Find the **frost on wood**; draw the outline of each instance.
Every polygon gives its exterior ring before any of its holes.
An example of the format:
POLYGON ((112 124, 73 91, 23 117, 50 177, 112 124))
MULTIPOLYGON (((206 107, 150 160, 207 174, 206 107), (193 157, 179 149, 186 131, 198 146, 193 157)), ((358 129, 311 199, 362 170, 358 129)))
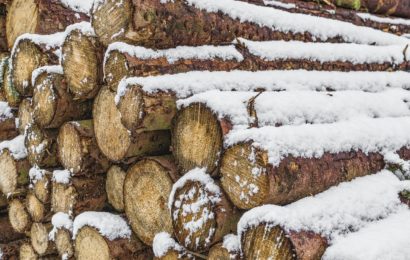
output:
POLYGON ((73 238, 75 238, 80 229, 85 226, 88 226, 96 228, 100 234, 110 240, 113 240, 121 238, 131 238, 131 230, 127 223, 121 216, 105 212, 90 212, 92 211, 82 213, 75 218, 73 225, 73 238))
POLYGON ((267 223, 272 226, 278 225, 287 231, 311 231, 328 239, 330 243, 342 238, 346 233, 350 232, 357 231, 369 225, 369 223, 382 219, 407 208, 404 204, 402 204, 398 195, 401 190, 409 189, 410 185, 410 181, 401 181, 391 172, 384 170, 376 174, 358 178, 351 182, 343 183, 315 196, 305 198, 283 207, 272 205, 260 206, 249 211, 244 214, 238 224, 238 234, 241 236, 248 229, 263 223, 267 223))

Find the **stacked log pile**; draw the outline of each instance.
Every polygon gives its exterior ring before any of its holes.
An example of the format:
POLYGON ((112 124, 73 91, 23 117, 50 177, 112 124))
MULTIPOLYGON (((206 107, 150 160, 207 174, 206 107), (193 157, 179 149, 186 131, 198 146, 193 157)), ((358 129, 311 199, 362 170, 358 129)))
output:
POLYGON ((409 228, 410 185, 405 179, 410 178, 410 105, 410 61, 409 41, 404 35, 410 32, 410 11, 405 1, 397 0, 393 8, 383 1, 323 1, 324 6, 317 2, 293 0, 190 0, 161 1, 101 0, 0 0, 0 259, 305 259, 333 259, 337 256, 350 257, 347 249, 353 242, 365 248, 373 231, 393 230, 386 237, 374 240, 379 244, 374 255, 362 253, 362 259, 389 259, 388 250, 395 250, 398 258, 409 254, 406 243, 410 238, 395 222, 409 228))

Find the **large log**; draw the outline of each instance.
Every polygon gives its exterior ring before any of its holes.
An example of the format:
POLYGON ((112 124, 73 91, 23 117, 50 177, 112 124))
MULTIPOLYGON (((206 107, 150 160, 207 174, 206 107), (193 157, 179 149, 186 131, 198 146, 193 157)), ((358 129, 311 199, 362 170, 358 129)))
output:
POLYGON ((100 151, 97 145, 94 135, 93 120, 85 120, 83 121, 74 121, 65 123, 60 129, 57 139, 59 160, 64 168, 70 170, 75 175, 93 174, 104 173, 108 170, 110 164, 108 160, 100 151))
POLYGON ((51 231, 52 227, 51 223, 34 223, 31 227, 30 234, 31 243, 33 248, 38 255, 43 256, 53 254, 57 252, 56 249, 55 243, 49 239, 49 232, 51 231))
POLYGON ((94 102, 93 115, 93 120, 95 135, 98 146, 103 154, 112 161, 118 161, 132 157, 140 157, 146 155, 159 155, 169 153, 170 137, 170 132, 166 130, 138 132, 131 133, 121 124, 121 115, 116 106, 114 101, 115 93, 111 92, 108 87, 103 87, 94 102))
POLYGON ((54 129, 41 129, 37 124, 30 124, 26 129, 25 145, 27 149, 28 153, 28 159, 31 165, 36 165, 43 168, 51 168, 56 167, 59 165, 57 153, 57 140, 58 130, 54 129))
POLYGON ((97 94, 99 89, 102 84, 103 74, 102 68, 103 54, 103 49, 94 33, 93 29, 90 24, 85 22, 79 24, 68 33, 62 46, 62 64, 69 89, 74 95, 74 99, 87 99, 92 98, 97 94))
POLYGON ((86 14, 77 12, 68 8, 64 7, 60 0, 53 0, 49 1, 47 0, 13 0, 8 10, 6 27, 7 31, 7 36, 8 48, 12 47, 17 37, 25 33, 47 34, 51 34, 59 31, 63 31, 68 25, 90 19, 86 14))
MULTIPOLYGON (((92 177, 72 177, 67 181, 57 182, 61 179, 58 177, 54 177, 52 187, 51 208, 53 212, 63 212, 70 215, 75 216, 85 211, 98 211, 103 209, 106 203, 105 182, 105 177, 97 175, 92 177)), ((56 172, 54 172, 54 176, 56 176, 56 172)))
POLYGON ((286 40, 319 41, 369 43, 374 42, 378 45, 391 37, 397 39, 396 43, 404 40, 392 35, 388 35, 363 27, 358 27, 338 21, 279 11, 272 8, 257 6, 238 1, 210 2, 204 3, 179 0, 180 1, 167 1, 152 0, 148 1, 125 1, 118 7, 114 1, 100 1, 93 9, 92 20, 93 26, 102 43, 107 46, 111 42, 122 40, 128 41, 148 47, 167 48, 179 45, 188 45, 217 44, 230 42, 237 37, 242 37, 257 40, 286 40), (342 26, 349 30, 336 32, 331 28, 342 26), (373 38, 376 34, 385 35, 385 40, 373 38), (364 33, 367 37, 358 37, 364 33), (105 17, 112 17, 108 22, 105 17))
POLYGON ((75 120, 79 120, 91 118, 92 102, 78 102, 74 101, 72 96, 68 90, 68 86, 64 78, 62 70, 60 66, 48 66, 46 67, 41 67, 32 73, 36 73, 36 77, 33 77, 33 81, 34 91, 32 101, 34 122, 43 128, 57 128, 67 121, 75 120))
POLYGON ((0 169, 2 170, 1 174, 0 183, 0 191, 5 195, 14 193, 21 189, 25 189, 29 182, 29 175, 30 165, 27 159, 16 159, 10 151, 6 149, 1 152, 0 157, 0 169))
POLYGON ((180 244, 189 250, 195 252, 202 252, 206 251, 214 244, 220 242, 225 235, 236 231, 236 226, 240 213, 236 210, 223 192, 211 177, 205 173, 204 169, 196 168, 183 176, 175 183, 171 192, 168 205, 171 211, 172 221, 175 236, 180 244))
POLYGON ((138 162, 128 170, 124 184, 124 202, 126 215, 133 230, 140 239, 146 244, 152 246, 153 241, 156 234, 162 232, 172 233, 173 229, 171 215, 167 206, 169 195, 172 189, 173 184, 178 178, 176 167, 173 162, 173 158, 169 156, 163 156, 161 157, 151 157, 145 158, 138 162))
POLYGON ((11 225, 16 232, 23 233, 27 232, 30 230, 32 223, 31 219, 26 209, 22 200, 18 199, 13 199, 9 204, 9 208, 8 215, 11 225))
POLYGON ((29 126, 30 125, 34 123, 33 114, 32 98, 25 98, 19 103, 18 110, 18 128, 19 132, 22 136, 26 134, 26 130, 29 126))

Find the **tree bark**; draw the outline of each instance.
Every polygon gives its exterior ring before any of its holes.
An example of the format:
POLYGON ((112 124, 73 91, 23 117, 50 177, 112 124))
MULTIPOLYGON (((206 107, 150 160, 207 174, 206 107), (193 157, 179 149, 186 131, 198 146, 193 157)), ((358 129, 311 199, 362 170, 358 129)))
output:
POLYGON ((51 231, 52 227, 51 223, 33 223, 30 233, 31 243, 33 248, 38 255, 42 256, 47 255, 54 254, 57 252, 56 247, 54 242, 49 239, 49 232, 51 231))
POLYGON ((116 106, 114 100, 115 93, 111 92, 108 87, 104 87, 95 100, 93 111, 93 120, 95 135, 98 146, 103 154, 109 159, 113 161, 119 161, 133 157, 140 157, 148 155, 161 155, 169 153, 170 137, 170 133, 168 130, 150 131, 140 131, 130 132, 121 124, 121 115, 116 106))
POLYGON ((410 18, 410 4, 408 1, 404 0, 394 0, 390 1, 378 0, 364 0, 364 7, 370 12, 379 14, 396 16, 406 18, 410 18))
POLYGON ((3 84, 2 87, 4 95, 7 101, 11 107, 15 108, 19 107, 19 105, 22 99, 21 95, 19 93, 15 87, 15 86, 12 80, 12 74, 10 70, 9 61, 10 63, 10 58, 8 58, 5 65, 4 66, 4 71, 2 75, 1 74, 3 84))
POLYGON ((223 192, 221 193, 219 201, 212 201, 209 198, 216 196, 209 191, 199 181, 189 180, 181 188, 177 188, 173 200, 171 208, 172 223, 174 230, 174 234, 180 244, 190 251, 197 252, 202 252, 206 251, 214 244, 220 242, 225 235, 236 231, 236 225, 241 214, 236 210, 223 192), (189 226, 193 222, 200 223, 200 227, 195 226, 191 231, 189 226))
POLYGON ((124 202, 126 215, 133 230, 142 241, 151 247, 156 233, 165 232, 172 233, 173 229, 171 215, 167 205, 172 187, 173 183, 179 178, 176 167, 173 162, 173 158, 169 156, 162 156, 160 157, 147 157, 138 162, 127 171, 127 175, 124 184, 124 202))
POLYGON ((111 206, 118 212, 124 212, 124 199, 123 190, 124 182, 126 177, 126 173, 123 169, 116 165, 114 165, 108 170, 107 174, 107 178, 105 188, 107 195, 107 199, 111 206))
POLYGON ((8 50, 7 39, 6 30, 7 12, 7 3, 3 3, 0 3, 0 51, 6 51, 8 50))
POLYGON ((64 31, 68 25, 82 21, 88 20, 89 18, 85 13, 78 13, 63 6, 59 0, 13 0, 8 10, 7 20, 6 24, 7 34, 8 48, 11 49, 17 37, 25 33, 46 34, 50 34, 61 31, 64 31))
MULTIPOLYGON (((147 1, 125 1, 120 7, 116 7, 114 2, 107 1, 94 9, 96 10, 92 15, 92 23, 94 28, 102 43, 106 46, 115 41, 126 41, 147 47, 166 48, 174 47, 180 45, 187 45, 194 46, 206 44, 217 44, 230 42, 237 37, 241 37, 256 40, 289 40, 312 41, 314 37, 309 32, 301 33, 286 33, 252 23, 240 21, 218 12, 210 13, 188 5, 183 1, 177 1, 162 3, 158 0, 151 0, 147 1), (106 17, 112 18, 108 22, 106 17)), ((336 37, 328 40, 334 42, 340 42, 343 40, 336 37)))
POLYGON ((71 177, 69 184, 58 183, 53 180, 52 187, 51 209, 54 213, 61 212, 74 216, 86 211, 99 211, 104 208, 106 201, 106 194, 104 189, 105 185, 105 177, 103 176, 96 175, 91 177, 71 177))
POLYGON ((22 240, 18 240, 4 244, 0 244, 0 250, 2 253, 2 259, 8 260, 12 260, 25 259, 23 258, 19 258, 19 254, 20 246, 25 243, 27 243, 27 239, 20 239, 22 240))
POLYGON ((57 139, 59 160, 64 168, 70 170, 75 175, 92 175, 106 172, 110 166, 110 162, 108 160, 100 151, 97 145, 94 135, 94 129, 92 120, 86 120, 82 121, 74 121, 65 123, 59 130, 59 134, 57 139))
POLYGON ((23 38, 18 41, 13 48, 14 51, 11 55, 11 82, 13 86, 21 96, 32 96, 33 92, 33 88, 31 80, 33 71, 38 68, 47 65, 58 65, 59 61, 59 57, 55 54, 59 47, 52 47, 48 45, 46 41, 36 43, 27 38, 23 38))
POLYGON ((28 153, 28 159, 31 165, 36 165, 42 168, 53 168, 58 166, 61 164, 58 162, 57 149, 57 135, 58 133, 56 129, 40 129, 36 124, 32 124, 27 127, 26 132, 25 143, 28 153))
POLYGON ((15 231, 12 226, 6 213, 5 215, 1 214, 0 216, 0 231, 1 229, 0 238, 0 244, 8 243, 16 240, 24 238, 24 234, 15 231))
POLYGON ((30 230, 32 223, 31 219, 26 209, 22 200, 18 199, 13 199, 9 204, 9 208, 8 215, 10 223, 13 228, 16 232, 23 233, 27 232, 30 230))
POLYGON ((74 99, 82 99, 80 100, 94 98, 102 84, 103 74, 101 63, 103 63, 103 49, 99 42, 97 37, 85 35, 78 30, 73 30, 66 38, 62 47, 62 56, 63 54, 62 64, 69 89, 74 95, 74 99))
POLYGON ((140 260, 147 259, 152 259, 152 254, 139 240, 134 237, 127 239, 120 239, 110 240, 102 235, 96 229, 86 226, 85 226, 78 233, 75 240, 75 256, 77 260, 96 259, 106 260, 113 259, 136 259, 140 260))
POLYGON ((30 98, 26 98, 21 101, 21 102, 19 106, 18 113, 18 128, 20 135, 24 135, 28 126, 34 123, 33 116, 33 112, 32 99, 30 98))
POLYGON ((29 182, 29 175, 30 165, 27 159, 15 160, 8 150, 3 150, 0 155, 0 169, 2 170, 2 174, 0 180, 0 191, 5 195, 11 194, 18 191, 20 189, 25 189, 29 182))
POLYGON ((290 203, 307 196, 317 194, 342 182, 349 181, 357 177, 363 176, 375 173, 383 169, 385 165, 383 156, 377 153, 371 153, 365 154, 361 151, 343 152, 334 154, 326 153, 321 158, 304 158, 288 156, 283 159, 277 167, 274 167, 268 163, 268 156, 266 152, 253 147, 247 143, 243 143, 232 146, 225 151, 222 158, 220 171, 222 176, 221 182, 222 186, 226 191, 229 197, 238 208, 245 209, 249 209, 264 204, 273 204, 282 205, 290 203), (260 174, 252 174, 257 170, 260 174), (254 156, 255 160, 248 159, 254 156))
POLYGON ((68 90, 68 86, 62 74, 44 72, 38 76, 35 83, 33 97, 33 114, 34 120, 41 128, 57 128, 67 121, 75 120, 79 120, 91 118, 92 103, 88 101, 82 102, 74 101, 72 96, 68 90))
POLYGON ((16 120, 15 118, 11 118, 3 119, 0 118, 0 142, 5 140, 9 140, 14 138, 15 137, 19 134, 17 129, 16 128, 16 120))

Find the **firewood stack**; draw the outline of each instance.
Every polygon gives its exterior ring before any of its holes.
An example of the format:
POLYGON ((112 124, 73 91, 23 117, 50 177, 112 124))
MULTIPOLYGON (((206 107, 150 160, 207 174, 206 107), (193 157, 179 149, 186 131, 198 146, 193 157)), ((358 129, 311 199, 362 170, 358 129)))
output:
POLYGON ((0 0, 0 259, 278 259, 406 259, 410 257, 408 242, 410 238, 410 165, 410 86, 409 61, 410 7, 405 0, 386 1, 376 0, 301 1, 297 0, 142 0, 0 0))

